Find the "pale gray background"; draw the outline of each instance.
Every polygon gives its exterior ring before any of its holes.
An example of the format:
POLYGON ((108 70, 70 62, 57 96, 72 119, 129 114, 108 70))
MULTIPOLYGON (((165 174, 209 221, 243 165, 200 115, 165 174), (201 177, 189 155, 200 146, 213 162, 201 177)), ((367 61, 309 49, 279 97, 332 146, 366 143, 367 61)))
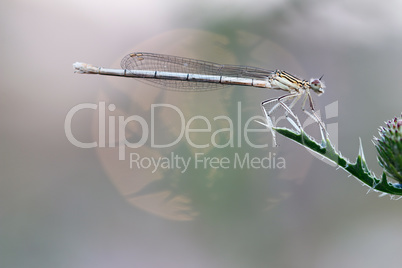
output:
MULTIPOLYGON (((76 148, 67 141, 63 127, 66 114, 75 105, 86 102, 98 103, 102 91, 112 96, 117 90, 113 84, 116 80, 74 74, 71 65, 78 60, 117 68, 119 59, 135 48, 163 53, 170 44, 160 42, 185 29, 198 37, 199 31, 225 38, 230 57, 211 49, 210 53, 204 49, 214 41, 205 40, 203 48, 187 44, 178 44, 187 51, 176 50, 175 55, 187 55, 203 49, 200 59, 212 60, 220 53, 220 62, 255 65, 269 69, 282 68, 307 78, 323 74, 327 87, 326 94, 317 99, 322 107, 335 101, 339 101, 339 116, 328 123, 338 123, 340 149, 346 157, 356 157, 358 150, 358 138, 361 137, 369 166, 376 174, 380 173, 371 139, 379 126, 401 112, 402 28, 401 1, 278 1, 209 0, 205 1, 47 1, 2 1, 0 12, 1 27, 0 116, 1 120, 0 165, 0 267, 7 267, 299 267, 394 267, 400 265, 400 250, 402 213, 401 201, 392 201, 375 193, 366 194, 368 189, 342 171, 324 164, 293 143, 272 150, 288 158, 287 174, 296 174, 303 168, 303 180, 278 186, 276 181, 291 176, 265 170, 236 172, 219 170, 219 178, 227 179, 235 173, 233 186, 229 181, 214 193, 219 197, 231 192, 225 203, 201 202, 197 205, 205 211, 190 221, 172 221, 130 205, 115 185, 114 164, 105 160, 97 150, 76 148), (286 196, 272 207, 257 201, 261 197, 268 203, 279 196, 286 196), (273 50, 279 55, 286 54, 290 58, 272 57, 273 50), (297 159, 291 160, 291 152, 297 152, 297 159), (264 58, 276 58, 268 63, 264 58)), ((212 92, 198 98, 195 94, 184 97, 198 103, 194 108, 197 113, 216 111, 201 100, 217 99, 230 111, 236 108, 236 101, 242 101, 248 116, 262 114, 257 104, 270 94, 259 89, 235 95, 225 103, 225 92, 212 92)), ((92 140, 93 115, 89 111, 76 118, 76 135, 87 141, 92 140)), ((147 107, 155 101, 145 99, 146 93, 135 99, 147 107)), ((123 81, 125 90, 135 81, 123 81)), ((175 93, 165 93, 172 98, 180 96, 175 93)), ((271 150, 258 151, 259 155, 267 154, 271 150)), ((226 92, 238 92, 235 88, 226 92)))

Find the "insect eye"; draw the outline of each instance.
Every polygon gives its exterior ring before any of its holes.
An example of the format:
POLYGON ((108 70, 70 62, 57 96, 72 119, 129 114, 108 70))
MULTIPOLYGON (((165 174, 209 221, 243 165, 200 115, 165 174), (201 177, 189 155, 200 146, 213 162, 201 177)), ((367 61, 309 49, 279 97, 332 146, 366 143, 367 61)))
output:
POLYGON ((310 83, 312 86, 319 87, 321 83, 318 79, 316 79, 310 82, 310 83))

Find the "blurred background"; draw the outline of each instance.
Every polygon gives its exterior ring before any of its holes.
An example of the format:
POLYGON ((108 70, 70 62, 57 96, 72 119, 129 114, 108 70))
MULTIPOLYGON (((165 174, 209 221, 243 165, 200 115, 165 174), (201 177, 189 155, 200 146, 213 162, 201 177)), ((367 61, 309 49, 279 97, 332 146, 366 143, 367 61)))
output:
MULTIPOLYGON (((402 26, 401 1, 376 2, 359 0, 313 1, 259 1, 221 0, 189 1, 171 0, 125 1, 34 1, 14 0, 1 2, 0 118, 1 122, 0 165, 0 267, 317 267, 379 267, 399 264, 399 243, 402 237, 399 227, 402 221, 401 203, 372 192, 346 173, 322 162, 300 146, 278 136, 279 147, 254 148, 246 144, 242 132, 235 132, 236 146, 219 149, 213 146, 195 150, 185 139, 172 148, 154 149, 149 142, 138 149, 128 148, 126 153, 136 153, 145 157, 169 157, 172 152, 186 158, 202 152, 207 157, 231 157, 235 155, 284 159, 287 167, 281 169, 274 165, 269 168, 190 169, 183 173, 178 169, 160 169, 153 173, 148 169, 130 168, 128 160, 118 161, 118 147, 82 149, 71 144, 66 136, 64 125, 67 114, 75 106, 85 103, 115 105, 116 109, 106 113, 107 117, 139 115, 151 123, 151 105, 157 103, 171 104, 183 111, 186 121, 195 116, 203 116, 213 122, 212 132, 229 126, 222 120, 212 120, 218 116, 228 116, 240 130, 251 117, 261 116, 260 101, 283 94, 260 89, 234 87, 203 93, 186 93, 165 91, 130 79, 73 74, 72 63, 81 61, 107 67, 119 68, 120 59, 130 52, 141 51, 172 54, 222 63, 248 65, 269 69, 282 69, 306 79, 323 75, 327 93, 314 100, 320 110, 331 107, 331 116, 322 114, 324 121, 332 125, 341 153, 353 161, 357 155, 360 136, 368 165, 378 176, 381 172, 371 140, 383 122, 401 114, 402 26)), ((83 142, 99 141, 99 110, 85 109, 74 115, 71 126, 74 137, 83 142)), ((161 110, 154 118, 157 141, 166 142, 177 137, 179 123, 170 110, 161 110)), ((257 144, 271 144, 271 133, 250 133, 251 140, 257 144)), ((125 136, 138 140, 139 126, 131 123, 125 136)), ((210 135, 191 136, 199 144, 209 143, 210 135)), ((216 137, 224 145, 227 133, 221 133, 216 137)), ((261 125, 251 122, 249 128, 264 129, 261 125)))

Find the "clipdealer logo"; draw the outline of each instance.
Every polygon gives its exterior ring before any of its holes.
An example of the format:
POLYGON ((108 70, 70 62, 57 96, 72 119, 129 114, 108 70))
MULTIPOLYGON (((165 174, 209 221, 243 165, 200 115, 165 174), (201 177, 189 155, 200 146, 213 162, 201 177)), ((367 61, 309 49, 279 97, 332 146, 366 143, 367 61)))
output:
MULTIPOLYGON (((237 120, 235 125, 230 117, 223 115, 214 117, 212 121, 204 116, 194 116, 186 121, 183 112, 174 105, 163 103, 150 105, 151 122, 147 122, 144 118, 138 115, 133 115, 126 117, 122 115, 118 116, 112 115, 106 116, 106 110, 111 113, 117 109, 113 103, 106 106, 105 102, 97 103, 84 103, 76 105, 67 113, 64 124, 65 134, 70 143, 77 147, 85 149, 92 148, 118 147, 118 159, 122 161, 126 160, 127 148, 136 149, 142 146, 149 146, 155 149, 168 148, 177 144, 183 140, 195 149, 202 149, 212 146, 216 148, 241 147, 245 144, 251 148, 258 149, 270 147, 267 143, 257 144, 251 141, 250 134, 257 133, 270 132, 269 128, 251 128, 251 122, 266 120, 261 116, 252 116, 243 123, 241 117, 241 101, 237 105, 237 120), (99 123, 98 132, 98 141, 82 142, 73 135, 72 126, 73 117, 78 116, 82 110, 97 110, 99 123), (166 143, 158 143, 155 136, 155 126, 158 122, 155 115, 159 113, 161 109, 169 109, 176 115, 180 122, 180 134, 171 141, 166 143), (138 142, 132 142, 126 138, 127 126, 131 123, 139 125, 141 130, 138 142), (200 144, 190 137, 192 133, 206 133, 211 135, 208 143, 200 144), (212 125, 218 122, 226 122, 227 127, 212 131, 212 125), (226 134, 228 138, 222 144, 218 142, 220 134, 226 134), (194 124, 202 122, 205 128, 193 128, 194 124), (108 141, 105 140, 108 133, 108 141)), ((130 169, 151 169, 153 173, 160 169, 178 169, 183 173, 187 171, 190 165, 195 168, 247 168, 282 169, 286 168, 285 158, 277 157, 275 153, 269 152, 266 157, 254 157, 249 153, 242 155, 236 153, 230 157, 208 157, 201 153, 197 153, 190 157, 181 156, 172 152, 169 157, 165 156, 156 158, 141 155, 136 152, 129 152, 130 169)), ((338 116, 338 101, 325 106, 326 119, 330 120, 338 116)), ((338 144, 338 123, 334 122, 326 125, 334 145, 338 144)), ((303 128, 316 123, 309 117, 303 124, 303 128)), ((274 120, 274 125, 281 120, 286 120, 284 115, 274 120)), ((317 155, 309 151, 313 156, 318 157, 317 155)), ((334 165, 329 161, 328 164, 334 165)))
MULTIPOLYGON (((75 106, 67 113, 64 124, 65 134, 70 143, 77 147, 86 149, 95 148, 118 147, 118 160, 125 161, 128 148, 135 149, 145 145, 155 149, 168 148, 177 144, 183 140, 195 149, 203 149, 212 146, 216 148, 241 147, 245 145, 257 149, 269 147, 268 143, 257 144, 249 137, 254 133, 267 133, 271 130, 265 128, 252 128, 252 122, 265 119, 261 116, 252 116, 242 123, 241 112, 241 101, 237 105, 237 120, 235 124, 230 117, 223 115, 216 116, 212 120, 200 115, 194 116, 186 120, 182 111, 174 105, 163 103, 151 105, 150 114, 150 123, 138 115, 125 116, 107 115, 116 110, 116 106, 112 104, 106 105, 105 101, 97 104, 93 103, 83 103, 75 106), (99 123, 98 134, 98 141, 82 142, 73 135, 72 124, 74 116, 85 110, 93 110, 97 111, 99 123), (180 122, 180 132, 173 140, 163 143, 158 143, 155 133, 157 121, 155 115, 159 113, 162 109, 170 109, 180 122), (130 123, 137 124, 140 128, 140 138, 135 142, 129 141, 126 136, 127 128, 130 123), (202 144, 198 143, 191 137, 195 133, 202 133, 211 135, 209 141, 202 144), (219 122, 227 126, 213 131, 212 126, 219 122), (221 134, 228 138, 221 142, 221 134), (200 129, 199 124, 206 127, 200 129)), ((260 168, 269 169, 286 167, 285 159, 271 152, 265 157, 255 157, 248 153, 242 155, 236 152, 233 156, 217 157, 204 156, 204 153, 196 153, 191 157, 184 157, 172 152, 170 156, 154 157, 143 156, 136 152, 129 152, 130 169, 150 169, 153 173, 160 169, 178 169, 183 173, 187 171, 190 165, 194 168, 221 168, 226 169, 230 168, 253 169, 260 168)))

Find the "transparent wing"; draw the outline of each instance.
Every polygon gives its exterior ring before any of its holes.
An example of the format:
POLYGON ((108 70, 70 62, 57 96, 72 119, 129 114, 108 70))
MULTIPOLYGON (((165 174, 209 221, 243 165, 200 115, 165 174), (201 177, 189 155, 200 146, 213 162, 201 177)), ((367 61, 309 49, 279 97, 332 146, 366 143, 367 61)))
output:
MULTIPOLYGON (((172 72, 208 75, 226 76, 248 78, 265 78, 271 76, 276 72, 248 66, 226 65, 222 65, 206 61, 192 59, 175 56, 151 53, 139 52, 137 53, 132 53, 124 57, 121 62, 121 68, 129 70, 146 70, 172 72)), ((157 79, 141 79, 141 81, 149 83, 153 85, 173 90, 186 91, 199 91, 219 89, 227 85, 216 83, 169 80, 157 79)))

